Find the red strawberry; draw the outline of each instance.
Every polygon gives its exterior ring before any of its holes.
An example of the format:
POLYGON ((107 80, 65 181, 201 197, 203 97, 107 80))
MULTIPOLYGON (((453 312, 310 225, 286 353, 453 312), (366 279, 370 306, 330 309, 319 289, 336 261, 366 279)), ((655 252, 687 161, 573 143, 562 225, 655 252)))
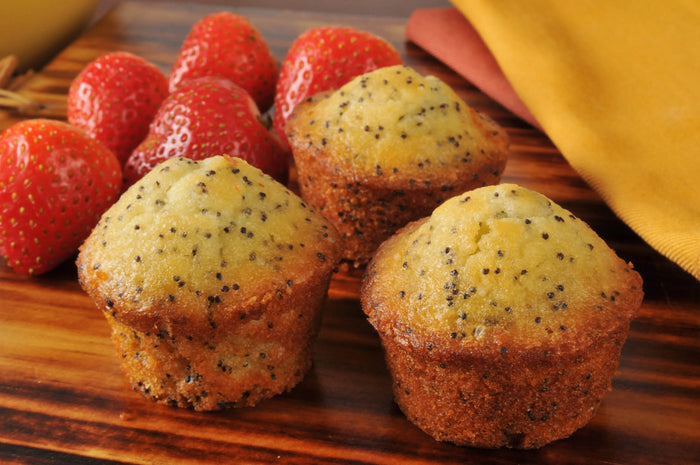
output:
POLYGON ((174 92, 184 80, 198 77, 215 76, 229 79, 247 91, 253 98, 262 112, 272 106, 278 70, 278 64, 261 34, 245 17, 229 12, 219 12, 205 17, 195 24, 185 39, 170 75, 170 91, 174 92))
POLYGON ((164 101, 151 126, 148 136, 134 151, 125 165, 125 178, 128 184, 133 184, 160 162, 176 156, 186 157, 195 160, 223 154, 241 158, 282 182, 286 181, 288 169, 286 153, 278 137, 261 123, 259 110, 246 91, 227 79, 212 77, 205 77, 186 81, 164 101))
POLYGON ((319 92, 337 89, 355 77, 381 67, 390 66, 402 63, 402 58, 396 49, 383 39, 366 32, 347 27, 323 27, 308 30, 295 40, 282 64, 276 88, 275 101, 274 128, 286 144, 284 125, 295 106, 308 97, 319 92))
POLYGON ((121 187, 121 168, 115 155, 101 143, 91 138, 83 131, 63 122, 37 119, 20 122, 7 129, 0 138, 0 251, 9 265, 20 273, 39 274, 49 270, 71 256, 97 223, 101 215, 118 197, 121 187))
POLYGON ((69 90, 67 116, 70 123, 87 131, 91 136, 100 141, 113 151, 122 164, 129 155, 147 134, 150 122, 162 101, 167 96, 168 82, 166 77, 157 67, 138 56, 124 52, 115 52, 101 56, 86 66, 72 83, 69 90))

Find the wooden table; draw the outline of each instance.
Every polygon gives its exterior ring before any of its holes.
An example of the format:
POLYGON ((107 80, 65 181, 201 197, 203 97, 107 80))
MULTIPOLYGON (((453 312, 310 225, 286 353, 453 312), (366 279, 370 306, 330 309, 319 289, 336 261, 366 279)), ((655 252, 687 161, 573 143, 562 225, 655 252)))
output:
MULTIPOLYGON (((700 464, 700 286, 696 280, 650 248, 614 216, 598 196, 576 174, 544 134, 527 125, 412 44, 404 42, 405 17, 374 17, 362 15, 238 8, 259 27, 280 60, 295 37, 308 28, 331 23, 350 25, 382 35, 394 44, 420 73, 437 75, 453 86, 468 103, 489 114, 506 128, 512 139, 512 153, 503 180, 539 190, 586 221, 625 259, 633 262, 644 278, 646 299, 631 329, 612 388, 591 423, 570 437, 536 451, 478 450, 436 442, 408 422, 393 402, 389 379, 378 338, 364 317, 357 299, 361 270, 341 271, 332 282, 312 371, 293 392, 266 401, 257 407, 213 413, 201 413, 156 405, 130 390, 122 376, 105 320, 77 284, 75 265, 69 262, 39 278, 25 278, 0 264, 0 462, 13 464, 212 463, 288 463, 383 464, 387 463, 572 464, 700 464)), ((38 112, 64 118, 68 83, 88 61, 105 52, 120 49, 136 52, 168 71, 191 24, 223 6, 161 3, 122 3, 20 90, 48 105, 38 112)), ((0 129, 28 115, 0 110, 0 129)))

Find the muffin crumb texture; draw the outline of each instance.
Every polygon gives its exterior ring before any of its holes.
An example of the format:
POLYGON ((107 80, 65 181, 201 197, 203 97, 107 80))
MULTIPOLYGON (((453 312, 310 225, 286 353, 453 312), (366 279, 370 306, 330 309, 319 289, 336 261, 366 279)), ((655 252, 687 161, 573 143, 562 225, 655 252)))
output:
POLYGON ((642 278, 612 251, 583 221, 538 193, 509 183, 472 190, 443 203, 430 217, 413 223, 382 245, 367 270, 362 291, 363 308, 382 339, 395 383, 394 392, 398 403, 412 421, 438 439, 472 446, 534 448, 568 435, 588 422, 610 385, 630 323, 642 302, 642 278))
POLYGON ((77 262, 81 285, 103 311, 113 330, 113 339, 134 389, 161 402, 203 410, 249 405, 295 386, 311 364, 311 345, 320 321, 320 312, 332 272, 339 259, 339 236, 333 227, 299 197, 242 160, 219 156, 200 161, 177 158, 164 162, 131 188, 106 212, 82 248, 77 262))

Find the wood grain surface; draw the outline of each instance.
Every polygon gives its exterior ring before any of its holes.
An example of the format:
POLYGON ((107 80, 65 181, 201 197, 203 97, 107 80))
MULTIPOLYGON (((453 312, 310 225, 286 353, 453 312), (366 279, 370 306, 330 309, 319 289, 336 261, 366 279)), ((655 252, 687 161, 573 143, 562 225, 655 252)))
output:
MULTIPOLYGON (((333 278, 312 370, 297 388, 254 407, 206 414, 157 405, 130 390, 122 375, 106 321, 78 285, 75 266, 69 262, 39 278, 26 278, 0 264, 0 462, 10 464, 182 464, 195 463, 386 464, 391 463, 442 464, 700 464, 700 284, 693 278, 650 248, 623 224, 569 166, 547 137, 517 118, 415 46, 403 40, 405 17, 401 17, 226 7, 248 16, 267 38, 275 55, 282 60, 293 38, 310 27, 331 24, 353 25, 388 38, 403 54, 407 63, 423 74, 436 74, 456 89, 467 102, 490 115, 506 128, 512 139, 512 153, 503 179, 542 192, 589 223, 623 258, 632 262, 644 278, 645 302, 631 329, 612 388, 591 423, 570 437, 535 451, 479 450, 436 442, 408 422, 392 401, 391 384, 378 338, 362 313, 357 297, 362 269, 343 269, 333 278)), ((120 4, 52 62, 20 87, 20 92, 40 105, 22 110, 0 110, 0 129, 23 118, 44 115, 65 119, 66 93, 71 80, 86 63, 104 52, 127 49, 154 62, 167 73, 188 30, 196 20, 222 5, 124 3, 120 4)))

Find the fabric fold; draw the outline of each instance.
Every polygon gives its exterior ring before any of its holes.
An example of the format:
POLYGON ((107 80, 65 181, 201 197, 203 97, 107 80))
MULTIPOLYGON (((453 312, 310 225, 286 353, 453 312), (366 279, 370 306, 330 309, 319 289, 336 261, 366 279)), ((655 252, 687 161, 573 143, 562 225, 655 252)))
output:
MULTIPOLYGON (((452 0, 490 54, 515 94, 572 166, 623 221, 651 246, 700 280, 700 4, 684 0, 650 1, 623 0, 616 2, 559 2, 555 0, 452 0)), ((451 62, 468 66, 475 56, 464 43, 449 36, 436 46, 435 57, 446 48, 452 49, 451 62)), ((500 90, 487 90, 487 85, 472 81, 490 95, 500 90)), ((407 36, 421 46, 422 42, 407 36)))
POLYGON ((498 64, 484 42, 464 16, 455 8, 429 8, 414 10, 406 26, 406 37, 454 70, 499 103, 519 117, 534 126, 539 126, 534 117, 519 97, 501 70, 498 64))

